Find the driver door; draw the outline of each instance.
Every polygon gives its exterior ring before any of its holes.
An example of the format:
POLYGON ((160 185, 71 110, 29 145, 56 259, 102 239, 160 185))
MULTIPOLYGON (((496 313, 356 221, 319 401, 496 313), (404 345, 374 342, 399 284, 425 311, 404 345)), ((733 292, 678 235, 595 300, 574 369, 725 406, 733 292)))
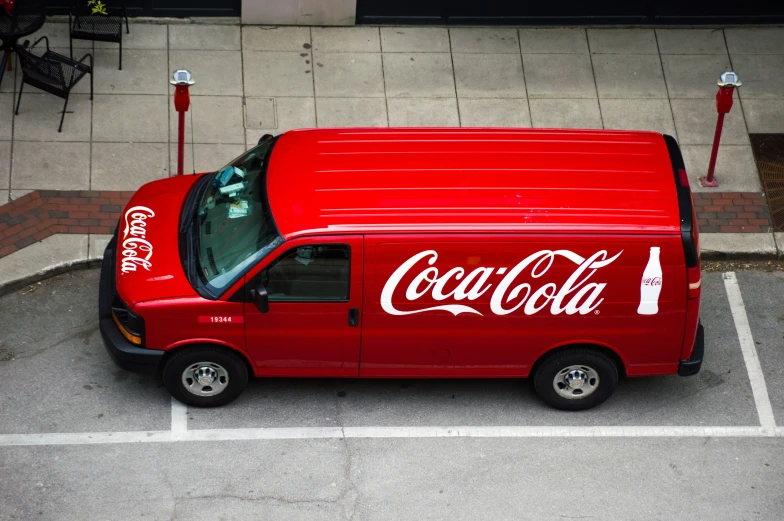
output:
POLYGON ((260 266, 246 275, 246 295, 250 296, 252 291, 267 291, 268 310, 262 313, 253 298, 246 298, 244 306, 246 345, 260 375, 283 376, 357 377, 360 353, 363 265, 363 245, 361 236, 331 236, 290 241, 283 245, 265 259, 260 266))

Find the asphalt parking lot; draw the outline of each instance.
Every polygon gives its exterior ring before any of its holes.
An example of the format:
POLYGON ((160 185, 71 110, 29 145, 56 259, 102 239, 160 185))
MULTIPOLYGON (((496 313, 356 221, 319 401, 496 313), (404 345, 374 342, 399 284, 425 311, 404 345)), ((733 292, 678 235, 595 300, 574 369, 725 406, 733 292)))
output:
POLYGON ((627 379, 604 406, 578 414, 552 410, 537 400, 525 380, 256 380, 236 402, 217 410, 188 409, 173 401, 157 379, 124 372, 114 365, 103 348, 97 326, 98 269, 64 274, 0 298, 0 519, 98 519, 392 519, 769 519, 779 516, 784 502, 784 429, 784 386, 784 272, 704 273, 702 320, 706 330, 706 359, 700 374, 690 378, 671 377, 627 379))

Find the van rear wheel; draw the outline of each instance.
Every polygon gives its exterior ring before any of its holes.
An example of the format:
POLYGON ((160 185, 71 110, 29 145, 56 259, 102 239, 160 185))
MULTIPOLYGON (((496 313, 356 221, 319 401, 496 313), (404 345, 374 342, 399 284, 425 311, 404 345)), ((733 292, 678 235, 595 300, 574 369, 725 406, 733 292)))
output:
POLYGON ((206 346, 195 346, 184 348, 172 356, 165 365, 162 376, 164 384, 172 396, 186 405, 198 407, 213 407, 225 405, 237 398, 247 386, 248 378, 248 371, 245 363, 239 356, 225 348, 206 346))
POLYGON ((612 395, 618 383, 618 367, 610 357, 599 351, 588 348, 571 348, 549 354, 539 365, 533 377, 534 387, 537 394, 545 403, 557 409, 573 411, 590 409, 600 404, 612 395))

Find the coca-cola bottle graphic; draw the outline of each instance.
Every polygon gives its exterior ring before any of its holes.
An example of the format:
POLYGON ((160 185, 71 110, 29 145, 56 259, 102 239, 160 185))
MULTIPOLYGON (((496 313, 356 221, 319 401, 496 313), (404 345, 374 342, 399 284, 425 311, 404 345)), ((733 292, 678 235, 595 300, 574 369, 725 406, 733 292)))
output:
POLYGON ((662 271, 660 261, 660 247, 650 247, 650 253, 649 260, 643 272, 640 289, 640 302, 637 312, 642 315, 654 315, 658 313, 658 301, 662 285, 662 271))

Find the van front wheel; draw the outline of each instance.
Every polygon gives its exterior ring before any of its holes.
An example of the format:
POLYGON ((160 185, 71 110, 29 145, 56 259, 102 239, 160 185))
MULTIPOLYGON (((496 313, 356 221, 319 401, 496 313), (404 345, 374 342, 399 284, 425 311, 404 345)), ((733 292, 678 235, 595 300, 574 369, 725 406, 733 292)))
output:
POLYGON ((614 391, 618 382, 618 369, 615 362, 605 354, 588 348, 570 348, 547 356, 538 367, 533 377, 534 387, 538 396, 546 403, 558 409, 574 411, 590 409, 604 402, 614 391))
POLYGON ((184 347, 168 360, 163 370, 163 381, 170 394, 179 401, 187 405, 198 407, 213 407, 225 405, 237 398, 244 390, 248 381, 248 371, 244 362, 239 356, 224 348, 205 346, 184 347))

